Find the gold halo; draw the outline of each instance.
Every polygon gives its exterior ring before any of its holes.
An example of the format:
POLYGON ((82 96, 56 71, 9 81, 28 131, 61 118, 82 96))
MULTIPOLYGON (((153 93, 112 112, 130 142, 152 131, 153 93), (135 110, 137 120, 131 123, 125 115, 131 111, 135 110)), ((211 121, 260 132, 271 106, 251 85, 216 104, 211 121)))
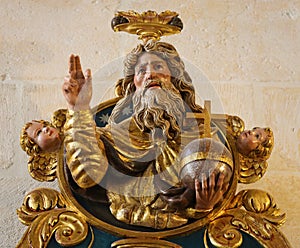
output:
POLYGON ((140 14, 134 11, 120 11, 116 13, 112 21, 112 27, 115 32, 122 31, 132 34, 138 35, 140 39, 144 42, 150 39, 158 40, 163 36, 169 35, 176 34, 181 32, 183 26, 181 21, 178 17, 178 13, 169 10, 159 13, 149 10, 140 14), (172 20, 176 20, 177 23, 172 23, 172 20))
POLYGON ((174 34, 182 32, 180 28, 176 26, 168 25, 156 23, 123 23, 125 24, 120 24, 115 27, 114 30, 117 31, 123 31, 131 34, 135 34, 139 36, 139 39, 143 40, 144 42, 150 39, 159 40, 161 36, 165 36, 174 34))

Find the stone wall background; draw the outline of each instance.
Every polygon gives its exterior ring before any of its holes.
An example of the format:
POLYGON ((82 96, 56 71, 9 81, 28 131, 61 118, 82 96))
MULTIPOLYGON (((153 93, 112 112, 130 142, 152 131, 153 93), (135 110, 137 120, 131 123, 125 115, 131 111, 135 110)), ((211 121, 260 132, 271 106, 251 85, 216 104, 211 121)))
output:
POLYGON ((279 208, 287 214, 287 220, 281 229, 294 248, 300 244, 300 202, 299 198, 300 178, 300 113, 300 2, 296 0, 283 1, 279 0, 226 0, 160 1, 80 0, 65 1, 53 0, 26 0, 22 1, 10 0, 2 0, 0 4, 1 23, 0 28, 0 101, 1 105, 0 114, 1 131, 0 136, 0 211, 0 247, 15 247, 26 229, 18 220, 15 210, 21 206, 25 194, 38 187, 57 187, 55 183, 40 183, 33 180, 27 172, 27 157, 19 146, 19 133, 24 123, 32 119, 50 119, 52 111, 65 106, 60 89, 64 77, 68 71, 68 58, 71 53, 80 54, 84 68, 90 67, 95 75, 93 105, 112 95, 113 84, 121 75, 122 57, 138 43, 136 37, 125 33, 115 33, 111 30, 110 21, 116 11, 133 9, 139 12, 151 9, 160 12, 168 9, 178 12, 184 24, 184 28, 181 34, 163 38, 162 40, 174 44, 191 71, 199 99, 211 99, 213 113, 222 111, 240 116, 245 121, 247 129, 256 126, 271 126, 275 134, 275 147, 271 156, 267 173, 260 181, 246 187, 266 190, 273 196, 279 208))

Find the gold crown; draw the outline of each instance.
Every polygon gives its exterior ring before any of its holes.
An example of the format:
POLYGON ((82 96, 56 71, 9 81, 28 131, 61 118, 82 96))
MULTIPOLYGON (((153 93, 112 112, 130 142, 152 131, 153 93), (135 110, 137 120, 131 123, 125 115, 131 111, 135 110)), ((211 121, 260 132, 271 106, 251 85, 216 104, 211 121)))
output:
POLYGON ((134 11, 120 11, 116 13, 111 23, 112 27, 115 32, 120 31, 127 32, 131 34, 135 34, 139 36, 139 38, 145 42, 150 39, 159 40, 161 36, 172 35, 181 32, 183 25, 177 13, 169 10, 159 13, 149 10, 140 14, 134 11))

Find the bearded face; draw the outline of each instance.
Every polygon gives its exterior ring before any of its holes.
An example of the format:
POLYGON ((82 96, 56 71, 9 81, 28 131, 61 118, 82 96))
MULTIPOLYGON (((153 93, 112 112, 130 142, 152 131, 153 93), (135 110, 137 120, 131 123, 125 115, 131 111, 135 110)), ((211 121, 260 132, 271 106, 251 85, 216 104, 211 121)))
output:
POLYGON ((132 96, 128 95, 118 102, 118 103, 115 107, 111 117, 111 121, 117 120, 122 109, 132 101, 134 114, 132 115, 141 131, 151 132, 153 137, 163 136, 169 139, 175 138, 179 135, 185 109, 184 102, 181 97, 180 92, 176 89, 171 81, 171 73, 165 60, 152 53, 144 53, 139 58, 135 67, 134 81, 134 85, 136 89, 132 96))
POLYGON ((162 135, 168 138, 173 138, 177 137, 180 131, 180 127, 182 120, 182 115, 184 111, 184 105, 178 90, 174 87, 171 81, 171 73, 166 61, 153 53, 144 53, 139 58, 135 67, 134 83, 136 88, 133 98, 134 113, 134 117, 138 126, 139 126, 142 131, 151 131, 154 136, 160 136, 162 135))
POLYGON ((180 131, 180 127, 182 123, 184 111, 185 110, 183 101, 180 95, 174 87, 166 88, 159 80, 153 81, 149 80, 149 84, 160 84, 162 87, 148 88, 144 88, 146 89, 136 91, 132 99, 134 108, 134 118, 137 124, 142 131, 152 131, 154 136, 158 136, 162 135, 169 139, 175 138, 179 135, 180 131))

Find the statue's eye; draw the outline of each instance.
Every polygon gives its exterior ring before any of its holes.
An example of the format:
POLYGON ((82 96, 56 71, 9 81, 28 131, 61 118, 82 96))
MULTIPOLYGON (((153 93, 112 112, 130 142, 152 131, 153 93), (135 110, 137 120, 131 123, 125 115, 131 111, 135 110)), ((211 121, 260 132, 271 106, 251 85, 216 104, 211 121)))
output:
POLYGON ((162 70, 164 68, 162 64, 157 64, 154 66, 155 70, 162 70))
POLYGON ((138 70, 138 74, 145 74, 146 72, 147 71, 143 68, 141 68, 138 70))
POLYGON ((43 130, 39 129, 36 134, 38 137, 42 131, 43 130))

